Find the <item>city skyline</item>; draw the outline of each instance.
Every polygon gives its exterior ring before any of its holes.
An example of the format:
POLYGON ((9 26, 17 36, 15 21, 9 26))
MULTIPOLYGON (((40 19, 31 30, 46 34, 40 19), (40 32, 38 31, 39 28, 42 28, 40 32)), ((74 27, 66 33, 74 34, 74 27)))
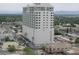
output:
POLYGON ((0 34, 0 55, 79 55, 79 13, 78 6, 79 4, 60 4, 62 3, 58 4, 54 3, 55 4, 45 3, 29 3, 28 5, 26 4, 21 3, 17 4, 19 3, 12 4, 14 3, 10 4, 12 3, 8 4, 4 3, 2 4, 0 4, 0 34))

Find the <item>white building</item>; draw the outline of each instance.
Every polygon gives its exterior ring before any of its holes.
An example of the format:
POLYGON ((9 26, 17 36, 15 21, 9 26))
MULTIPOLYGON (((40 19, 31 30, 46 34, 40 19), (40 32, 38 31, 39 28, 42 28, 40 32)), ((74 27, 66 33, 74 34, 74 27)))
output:
POLYGON ((28 38, 37 45, 44 44, 48 44, 53 42, 54 36, 54 30, 53 26, 54 28, 53 24, 54 20, 53 22, 54 18, 54 14, 53 7, 51 4, 47 3, 33 3, 35 4, 30 4, 26 6, 28 7, 24 7, 23 10, 23 32, 24 34, 27 33, 27 38, 28 38))

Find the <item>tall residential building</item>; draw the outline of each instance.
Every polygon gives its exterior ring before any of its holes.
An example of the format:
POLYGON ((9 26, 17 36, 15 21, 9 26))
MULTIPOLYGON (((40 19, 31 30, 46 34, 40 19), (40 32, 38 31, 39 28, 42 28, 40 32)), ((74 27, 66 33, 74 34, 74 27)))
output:
POLYGON ((23 9, 23 33, 27 33, 27 35, 26 35, 28 39, 32 41, 32 43, 33 41, 35 45, 46 44, 52 43, 54 38, 54 24, 53 26, 54 18, 54 13, 53 6, 51 4, 47 3, 36 3, 32 4, 28 4, 26 8, 25 6, 23 9))

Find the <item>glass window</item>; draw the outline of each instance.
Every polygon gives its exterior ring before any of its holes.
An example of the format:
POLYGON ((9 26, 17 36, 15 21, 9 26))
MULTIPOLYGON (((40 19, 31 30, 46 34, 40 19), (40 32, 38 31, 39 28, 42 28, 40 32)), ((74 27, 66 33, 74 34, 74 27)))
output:
POLYGON ((51 16, 53 16, 52 14, 51 16))
POLYGON ((46 18, 48 18, 47 16, 46 18))
POLYGON ((35 28, 38 29, 38 27, 35 28))
POLYGON ((36 29, 40 29, 40 27, 36 27, 36 29))
POLYGON ((42 20, 45 21, 45 20, 46 19, 42 20))
POLYGON ((38 16, 40 16, 39 14, 38 16))
POLYGON ((45 27, 48 28, 48 26, 45 27))
POLYGON ((45 25, 48 26, 48 25, 49 24, 45 25))
POLYGON ((44 16, 43 18, 45 18, 44 16))
POLYGON ((48 12, 47 13, 48 15, 48 12))
POLYGON ((39 14, 41 13, 40 11, 39 14))
POLYGON ((49 27, 52 28, 54 27, 49 27))
POLYGON ((38 22, 35 23, 38 24, 38 22))
POLYGON ((52 21, 54 20, 49 20, 52 21))
POLYGON ((36 21, 38 21, 37 19, 36 21))
POLYGON ((47 11, 53 11, 53 7, 47 7, 47 11))
POLYGON ((53 17, 50 18, 53 19, 53 17))
POLYGON ((41 11, 45 11, 45 7, 41 7, 41 11))
POLYGON ((48 16, 47 14, 46 16, 48 16))
POLYGON ((38 27, 39 29, 41 28, 39 27, 38 27))
POLYGON ((23 12, 26 12, 27 8, 23 8, 23 12))
POLYGON ((45 23, 44 21, 43 23, 45 23))
POLYGON ((41 25, 37 25, 35 26, 39 26, 41 25))
POLYGON ((40 17, 39 18, 40 20, 40 17))
POLYGON ((40 22, 39 23, 40 25, 40 22))
POLYGON ((48 22, 48 19, 47 20, 48 22))
POLYGON ((35 18, 38 19, 38 17, 35 18))
POLYGON ((44 14, 46 13, 44 12, 43 12, 44 14))
POLYGON ((50 13, 53 14, 53 12, 50 13))
POLYGON ((34 12, 37 14, 38 14, 38 12, 34 12))
POLYGON ((29 7, 30 11, 34 11, 34 7, 29 7))

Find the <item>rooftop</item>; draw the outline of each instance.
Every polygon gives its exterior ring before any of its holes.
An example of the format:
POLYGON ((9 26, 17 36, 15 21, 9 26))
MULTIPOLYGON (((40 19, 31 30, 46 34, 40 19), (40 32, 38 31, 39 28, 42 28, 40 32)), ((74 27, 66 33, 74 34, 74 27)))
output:
POLYGON ((51 7, 53 6, 49 3, 35 3, 31 4, 31 3, 26 6, 37 7, 50 7, 51 5, 51 7))

